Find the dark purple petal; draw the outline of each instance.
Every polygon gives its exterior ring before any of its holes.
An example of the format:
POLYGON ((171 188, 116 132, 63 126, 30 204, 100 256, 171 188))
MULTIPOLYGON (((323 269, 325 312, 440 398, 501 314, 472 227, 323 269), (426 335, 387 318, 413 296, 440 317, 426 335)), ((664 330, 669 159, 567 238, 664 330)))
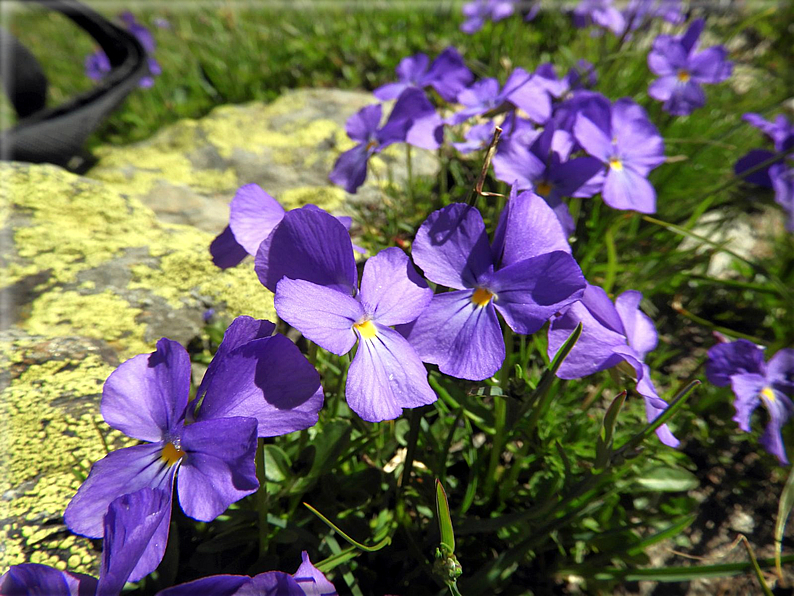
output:
POLYGON ((97 584, 97 579, 87 575, 60 571, 46 565, 30 563, 11 566, 7 572, 0 576, 0 593, 4 596, 94 596, 97 584))
POLYGON ((637 352, 640 359, 644 360, 645 355, 656 348, 658 343, 658 337, 655 326, 650 318, 638 309, 643 295, 639 291, 625 291, 615 299, 615 307, 621 319, 625 331, 629 346, 637 352))
POLYGON ((415 262, 422 270, 429 280, 447 287, 458 289, 475 287, 481 277, 492 273, 493 265, 488 238, 482 217, 477 209, 461 203, 455 203, 434 212, 427 218, 418 231, 412 247, 412 254, 415 262))
POLYGON ((663 109, 673 115, 687 115, 696 109, 705 105, 705 94, 699 84, 692 79, 684 83, 679 83, 674 89, 672 94, 663 106, 663 109))
POLYGON ((707 49, 691 57, 689 63, 689 73, 694 81, 701 83, 706 83, 715 84, 723 81, 730 77, 732 70, 732 63, 726 60, 728 52, 724 46, 716 46, 707 49))
POLYGON ((567 80, 560 80, 556 73, 553 64, 547 62, 539 65, 535 71, 536 83, 553 96, 558 98, 565 94, 569 88, 567 80))
POLYGON ((794 167, 789 167, 785 164, 778 163, 770 167, 768 171, 771 182, 775 195, 774 200, 785 210, 787 218, 785 226, 788 231, 794 232, 794 167))
POLYGON ((127 581, 136 582, 155 570, 162 559, 167 540, 171 506, 171 495, 162 490, 149 488, 144 488, 115 499, 110 505, 104 519, 104 537, 99 584, 96 592, 97 596, 114 596, 119 595, 127 581))
POLYGON ((371 152, 365 144, 361 143, 353 148, 341 154, 338 158, 329 176, 330 181, 342 187, 351 194, 355 194, 357 190, 365 181, 367 172, 367 165, 371 152))
POLYGON ((163 338, 158 341, 156 352, 136 356, 121 364, 109 377, 105 383, 100 409, 105 420, 110 426, 133 438, 146 441, 159 441, 178 427, 184 419, 190 388, 191 365, 188 353, 178 342, 163 338))
POLYGON ((435 109, 421 89, 415 88, 408 88, 400 96, 394 105, 387 121, 377 134, 379 144, 378 151, 393 143, 406 141, 414 126, 421 121, 425 122, 413 136, 414 142, 427 141, 427 131, 421 132, 422 128, 431 128, 436 125, 440 126, 442 120, 433 118, 436 114, 435 109))
POLYGON ((512 139, 510 139, 498 146, 497 152, 492 161, 496 178, 509 184, 515 184, 517 189, 524 190, 532 187, 542 177, 546 170, 545 161, 530 151, 529 147, 512 139))
POLYGON ((769 167, 765 167, 746 175, 743 173, 754 168, 765 162, 769 162, 773 158, 775 154, 769 151, 756 149, 749 152, 739 159, 734 166, 734 172, 745 180, 754 184, 766 187, 772 187, 772 181, 769 175, 769 167))
POLYGON ((312 565, 307 552, 303 550, 302 555, 302 563, 298 569, 292 576, 300 586, 306 596, 337 596, 336 590, 332 583, 325 577, 325 575, 312 565))
MULTIPOLYGON (((553 196, 562 197, 580 197, 584 198, 591 197, 602 189, 603 179, 600 175, 604 168, 602 162, 595 158, 585 156, 576 158, 558 165, 549 166, 547 183, 550 187, 550 192, 553 196)), ((550 197, 544 197, 548 201, 550 197)))
POLYGON ((416 319, 431 301, 433 293, 424 280, 416 271, 408 256, 400 248, 392 247, 384 250, 367 260, 362 277, 359 297, 365 311, 374 321, 387 326, 407 323, 416 319))
POLYGON ((213 263, 217 266, 223 269, 233 267, 239 264, 248 254, 244 247, 238 243, 233 234, 230 227, 226 226, 222 233, 217 236, 212 242, 210 246, 210 252, 212 256, 213 263))
POLYGON ((766 380, 762 375, 754 373, 746 373, 742 372, 730 376, 730 383, 736 398, 734 402, 736 413, 733 419, 743 431, 750 432, 751 428, 750 422, 752 413, 761 402, 760 396, 766 385, 766 380))
POLYGON ((234 349, 221 362, 209 386, 197 417, 199 421, 232 416, 256 418, 258 422, 258 435, 264 437, 281 435, 310 427, 316 423, 323 403, 323 395, 319 374, 291 341, 282 335, 256 339, 234 349))
POLYGON ((428 69, 429 59, 427 55, 423 53, 418 54, 408 57, 402 59, 395 70, 399 80, 403 82, 410 83, 415 85, 424 76, 428 69))
POLYGON ((427 382, 427 371, 411 345, 397 332, 387 327, 374 323, 375 333, 372 337, 362 337, 355 357, 349 368, 346 386, 346 400, 351 409, 366 421, 375 422, 394 419, 401 415, 403 408, 412 408, 433 403, 437 398, 427 382))
POLYGON ((508 324, 515 332, 528 335, 536 332, 556 313, 582 297, 586 285, 581 270, 576 262, 570 254, 558 251, 526 259, 499 270, 493 276, 489 288, 495 295, 493 304, 508 324))
POLYGON ((350 296, 336 290, 301 280, 285 279, 279 282, 275 300, 275 307, 280 317, 297 329, 308 339, 334 354, 341 355, 346 353, 355 345, 356 337, 353 326, 364 318, 366 313, 360 302, 350 296))
POLYGON ((243 186, 238 189, 230 205, 230 226, 237 242, 244 247, 249 254, 255 255, 261 243, 272 231, 275 226, 283 219, 285 211, 280 204, 257 184, 252 183, 243 186))
POLYGON ((612 141, 608 134, 582 113, 578 113, 573 128, 573 133, 577 141, 584 149, 588 153, 605 163, 608 162, 613 151, 613 146, 612 141))
POLYGON ((730 382, 730 377, 737 374, 752 374, 762 376, 766 375, 766 367, 762 350, 748 340, 741 339, 736 341, 717 344, 708 350, 708 357, 705 370, 708 381, 717 386, 727 386, 730 382))
POLYGON ((373 137, 379 126, 382 116, 382 109, 380 104, 375 104, 363 108, 347 120, 346 125, 346 132, 351 139, 358 142, 366 144, 373 137))
POLYGON ((110 503, 120 496, 148 487, 162 489, 168 494, 170 499, 174 476, 178 465, 169 465, 161 455, 166 443, 151 443, 113 451, 93 465, 88 477, 78 490, 65 510, 64 519, 67 526, 72 532, 94 538, 100 538, 103 533, 103 519, 110 503))
POLYGON ((215 596, 236 596, 241 588, 251 582, 252 578, 248 576, 222 575, 217 575, 197 580, 165 589, 158 592, 155 596, 187 596, 208 595, 215 596))
POLYGON ((543 84, 538 82, 536 77, 520 68, 516 68, 509 77, 502 92, 502 96, 515 106, 522 110, 534 121, 541 124, 547 121, 551 116, 551 99, 543 84))
POLYGON ((668 35, 659 35, 654 41, 651 52, 649 52, 647 61, 650 71, 658 76, 677 75, 680 70, 686 70, 688 63, 687 57, 687 52, 681 43, 677 40, 668 35))
POLYGON ((413 325, 408 336, 409 341, 423 361, 436 364, 443 373, 459 378, 474 380, 481 380, 494 375, 500 368, 505 356, 505 348, 501 330, 495 310, 490 303, 485 306, 479 306, 473 302, 473 290, 465 290, 442 293, 435 295, 430 305, 413 325))
POLYGON ((685 33, 680 39, 680 42, 689 55, 697 46, 698 39, 704 27, 705 21, 701 18, 700 18, 693 21, 685 33))
POLYGON ((284 277, 308 281, 334 289, 352 296, 356 292, 357 274, 351 240, 346 229, 337 219, 314 206, 307 206, 287 212, 282 221, 260 246, 256 256, 255 269, 262 284, 275 293, 277 283, 284 277))
POLYGON ((768 383, 780 391, 786 393, 794 392, 794 349, 789 348, 778 351, 770 360, 767 365, 767 372, 766 376, 768 383))
POLYGON ((604 202, 615 209, 633 210, 643 213, 655 213, 656 207, 656 194, 654 188, 645 177, 628 167, 620 169, 612 167, 607 173, 602 194, 604 202))
POLYGON ((235 594, 235 596, 306 596, 299 585, 289 574, 278 571, 272 571, 254 576, 251 581, 243 585, 235 594))
POLYGON ((186 453, 177 480, 178 493, 180 504, 185 514, 200 521, 209 522, 225 511, 229 505, 256 491, 260 484, 256 478, 255 455, 257 444, 257 422, 255 418, 231 417, 199 421, 186 427, 183 434, 181 447, 186 453))
POLYGON ((473 81, 474 76, 465 64, 463 58, 455 48, 450 46, 444 49, 433 62, 424 78, 424 82, 432 86, 445 101, 452 102, 456 101, 458 93, 473 81))

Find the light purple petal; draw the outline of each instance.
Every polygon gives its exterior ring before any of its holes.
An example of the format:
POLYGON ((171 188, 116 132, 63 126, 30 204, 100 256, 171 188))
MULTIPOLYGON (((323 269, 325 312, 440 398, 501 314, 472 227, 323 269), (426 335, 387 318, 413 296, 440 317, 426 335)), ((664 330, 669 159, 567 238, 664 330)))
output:
POLYGON ((575 123, 573 129, 574 136, 579 144, 583 147, 586 152, 604 162, 608 162, 611 156, 613 149, 613 145, 611 139, 606 133, 587 117, 580 112, 576 117, 575 123))
POLYGON ((633 210, 643 213, 655 213, 656 207, 656 194, 654 188, 647 179, 630 168, 624 167, 621 171, 611 167, 606 176, 602 194, 604 202, 615 209, 633 210))
POLYGON ((763 377, 766 373, 766 367, 762 350, 750 341, 742 339, 731 342, 719 343, 708 350, 708 358, 705 369, 707 378, 712 384, 722 387, 728 385, 732 376, 738 374, 755 374, 763 377))
POLYGON ((235 596, 306 596, 299 585, 289 574, 278 571, 271 571, 254 576, 249 583, 242 586, 235 594, 235 596))
POLYGON ((440 118, 434 119, 436 115, 435 109, 428 99, 423 90, 416 88, 407 88, 399 97, 394 105, 387 121, 377 134, 379 144, 378 151, 393 143, 407 141, 410 134, 415 143, 429 142, 428 137, 437 134, 434 127, 442 125, 440 118), (416 132, 411 135, 414 126, 420 123, 424 123, 418 127, 416 132), (433 133, 427 132, 426 128, 433 128, 433 133))
POLYGON ((666 75, 654 81, 649 85, 648 92, 649 96, 659 101, 665 101, 669 100, 679 87, 679 82, 676 74, 669 75, 666 75))
POLYGON ((256 418, 258 422, 258 435, 263 437, 278 436, 313 426, 317 422, 318 414, 323 404, 323 394, 319 374, 291 341, 281 334, 271 337, 256 339, 234 349, 223 359, 207 389, 207 393, 197 416, 199 420, 236 416, 256 418))
POLYGON ((403 82, 415 84, 419 81, 428 70, 429 60, 428 56, 423 53, 419 53, 409 57, 403 58, 395 69, 398 79, 403 82))
POLYGON ((452 102, 456 101, 458 93, 473 81, 474 76, 468 68, 459 52, 451 46, 444 49, 433 62, 424 78, 424 82, 431 85, 445 101, 452 102))
POLYGON ((789 348, 780 350, 771 358, 767 365, 767 372, 766 376, 769 383, 782 392, 794 392, 794 349, 789 348))
POLYGON ((704 106, 706 101, 705 94, 699 84, 693 80, 689 80, 676 86, 671 96, 663 105, 663 109, 673 115, 687 115, 696 109, 704 106))
POLYGON ((349 137, 353 140, 362 143, 367 143, 378 129, 382 116, 382 108, 380 104, 375 104, 363 108, 347 120, 346 125, 346 131, 349 137))
POLYGON ((388 326, 407 323, 416 319, 431 301, 433 293, 424 280, 416 271, 408 256, 400 248, 392 247, 384 250, 366 261, 363 273, 360 290, 360 299, 366 313, 379 323, 388 326))
POLYGON ((695 82, 715 84, 723 81, 730 77, 732 70, 732 63, 726 60, 728 52, 724 46, 716 46, 707 49, 691 57, 689 63, 689 72, 695 82))
POLYGON ((489 304, 484 307, 478 306, 472 302, 473 293, 470 289, 443 293, 435 295, 430 305, 412 326, 408 339, 423 361, 436 364, 443 373, 459 378, 474 380, 481 380, 494 375, 500 368, 505 356, 505 346, 495 309, 489 304))
MULTIPOLYGON (((649 367, 643 363, 638 373, 637 390, 644 398, 646 413, 646 418, 649 423, 653 422, 669 406, 658 395, 653 385, 651 380, 649 367)), ((662 443, 670 447, 676 448, 681 443, 672 433, 667 424, 664 424, 656 430, 656 434, 662 443)))
POLYGON ((497 179, 510 184, 516 184, 517 189, 522 190, 532 188, 534 184, 546 172, 546 165, 543 160, 530 151, 528 147, 512 139, 510 139, 498 146, 497 152, 492 161, 495 175, 497 179))
POLYGON ((465 287, 475 287, 482 276, 490 274, 493 268, 490 246, 482 217, 477 209, 461 203, 455 203, 430 214, 418 231, 412 247, 412 253, 415 263, 421 268, 428 279, 436 283, 450 288, 461 289, 465 287))
POLYGON ((257 421, 253 418, 232 417, 199 421, 186 427, 183 434, 181 447, 186 453, 177 480, 178 493, 180 504, 185 514, 200 521, 209 522, 225 511, 229 505, 256 491, 260 484, 256 478, 255 455, 257 444, 257 421))
POLYGON ((334 354, 342 355, 348 352, 355 344, 356 336, 352 326, 363 319, 365 312, 360 302, 353 298, 336 290, 301 280, 285 279, 279 282, 275 300, 276 310, 280 317, 297 329, 308 339, 334 354))
POLYGON ((794 167, 790 167, 786 164, 779 163, 771 166, 768 171, 772 186, 775 194, 774 199, 784 210, 786 214, 786 222, 785 227, 790 232, 794 232, 794 167))
POLYGON ((261 243, 271 232, 284 216, 285 210, 275 199, 254 182, 243 186, 238 189, 230 205, 230 226, 237 242, 242 245, 249 254, 255 255, 261 243))
POLYGON ((541 124, 547 121, 551 116, 551 99, 543 84, 538 82, 536 77, 531 75, 522 69, 516 68, 506 82, 502 95, 511 103, 523 111, 534 121, 541 124))
POLYGON ((352 296, 356 292, 357 274, 352 244, 347 230, 336 218, 312 205, 289 211, 281 222, 260 246, 256 256, 255 269, 262 284, 275 293, 277 283, 283 278, 304 280, 334 289, 352 296))
POLYGON ((777 457, 781 465, 789 465, 781 432, 782 427, 791 416, 794 411, 794 405, 788 397, 781 393, 773 390, 771 396, 768 394, 762 394, 762 403, 766 408, 769 415, 769 421, 762 436, 760 437, 759 442, 767 451, 777 457))
POLYGON ((306 596, 337 596, 336 590, 332 583, 325 577, 325 575, 312 565, 307 552, 303 550, 302 555, 302 563, 298 569, 292 576, 300 586, 306 596))
POLYGON ((743 431, 750 432, 751 428, 750 421, 752 413, 761 402, 760 396, 762 391, 766 385, 766 380, 762 375, 753 373, 738 373, 730 376, 730 383, 736 398, 734 402, 736 413, 733 419, 743 431))
POLYGON ((121 496, 146 487, 163 489, 170 497, 174 476, 178 465, 169 465, 161 458, 165 443, 151 443, 113 451, 93 465, 88 477, 78 490, 65 510, 64 519, 67 526, 72 532, 94 538, 103 536, 103 518, 111 502, 121 496))
POLYGON ((615 307, 622 321, 628 341, 628 345, 637 352, 641 360, 644 360, 645 355, 656 348, 658 341, 658 337, 655 326, 650 318, 638 309, 643 295, 639 291, 625 291, 615 299, 615 307))
POLYGON ((582 297, 586 284, 580 268, 571 255, 565 252, 556 251, 520 261, 496 272, 493 276, 489 289, 496 294, 493 304, 509 325, 515 332, 528 335, 536 332, 556 313, 582 297))
POLYGON ((362 143, 341 154, 337 159, 329 176, 330 181, 342 187, 351 194, 355 194, 357 190, 365 181, 367 172, 367 165, 371 152, 364 143, 362 143))
POLYGON ((659 76, 675 75, 681 70, 687 68, 687 52, 679 41, 667 35, 659 35, 654 41, 653 48, 648 55, 648 64, 650 71, 659 76))
POLYGON ((235 266, 241 262, 248 254, 244 247, 237 242, 229 226, 226 226, 222 233, 215 238, 210 245, 210 252, 212 256, 213 263, 220 268, 225 269, 235 266))
POLYGON ((181 424, 184 419, 190 388, 191 365, 188 353, 178 342, 163 338, 157 342, 155 353, 138 355, 123 363, 109 376, 103 388, 103 395, 100 408, 105 421, 112 427, 131 437, 146 441, 159 441, 181 424))
POLYGON ((377 88, 373 91, 373 95, 378 99, 382 101, 389 101, 398 98, 402 92, 412 85, 405 82, 394 82, 385 84, 377 88))
POLYGON ((120 594, 127 581, 136 582, 156 569, 162 558, 166 546, 171 507, 171 494, 159 489, 144 488, 115 499, 110 505, 104 519, 104 537, 99 584, 96 592, 97 596, 108 596, 120 594))
POLYGON ((361 339, 356 355, 349 368, 346 387, 346 400, 351 409, 366 421, 375 422, 394 419, 401 415, 403 408, 412 408, 433 403, 437 398, 427 382, 427 371, 411 345, 397 332, 387 327, 375 323, 376 333, 374 337, 361 339))

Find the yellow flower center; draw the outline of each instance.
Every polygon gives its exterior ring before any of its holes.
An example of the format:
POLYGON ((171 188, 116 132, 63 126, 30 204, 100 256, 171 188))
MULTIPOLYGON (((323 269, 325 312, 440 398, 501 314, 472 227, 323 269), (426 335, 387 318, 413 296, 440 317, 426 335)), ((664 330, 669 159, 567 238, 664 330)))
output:
POLYGON ((363 340, 368 340, 377 337, 377 329, 375 325, 372 321, 367 319, 354 324, 353 326, 363 340))
POLYGON ((680 70, 677 74, 677 78, 679 82, 685 83, 689 81, 691 77, 689 72, 685 70, 680 70))
POLYGON ((761 395, 762 397, 767 399, 770 403, 774 403, 776 400, 773 389, 771 387, 767 386, 761 391, 761 395))
POLYGON ((161 459, 169 466, 173 466, 187 454, 179 448, 169 441, 162 450, 161 455, 161 459))
POLYGON ((474 292, 471 299, 472 302, 479 307, 485 307, 493 298, 495 295, 488 290, 484 288, 477 288, 474 292))
POLYGON ((544 181, 537 184, 535 190, 537 194, 543 197, 547 197, 550 193, 552 189, 552 185, 548 182, 544 181))
POLYGON ((623 166, 622 162, 619 158, 615 157, 612 157, 609 162, 610 168, 616 171, 621 171, 623 170, 623 166))

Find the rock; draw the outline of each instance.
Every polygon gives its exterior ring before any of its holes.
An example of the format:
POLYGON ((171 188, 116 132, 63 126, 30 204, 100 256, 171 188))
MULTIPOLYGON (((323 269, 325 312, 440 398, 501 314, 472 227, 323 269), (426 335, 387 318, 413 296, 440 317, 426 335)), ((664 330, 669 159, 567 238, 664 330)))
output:
MULTIPOLYGON (((99 164, 88 173, 89 177, 111 183, 121 192, 140 199, 166 221, 193 225, 217 234, 228 224, 228 204, 239 186, 255 182, 289 209, 312 203, 337 213, 349 213, 353 203, 380 201, 383 186, 390 180, 399 185, 406 177, 405 148, 400 145, 389 147, 371 161, 367 183, 353 196, 328 182, 328 176, 338 155, 354 145, 343 130, 346 120, 359 109, 377 101, 371 94, 351 91, 302 89, 287 92, 271 104, 255 103, 218 107, 201 120, 183 120, 163 130, 151 139, 131 146, 99 148, 99 164)), ((430 152, 412 147, 412 164, 415 175, 432 175, 438 171, 437 158, 430 152)))

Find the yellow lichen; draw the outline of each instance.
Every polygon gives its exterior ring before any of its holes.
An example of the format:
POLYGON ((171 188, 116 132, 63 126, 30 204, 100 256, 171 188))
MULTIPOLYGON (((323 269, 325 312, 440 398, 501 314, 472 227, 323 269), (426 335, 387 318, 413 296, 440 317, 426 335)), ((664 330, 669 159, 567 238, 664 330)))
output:
POLYGON ((343 204, 346 194, 341 188, 332 186, 308 186, 294 188, 281 193, 278 199, 282 206, 287 210, 301 207, 307 204, 314 204, 328 211, 333 211, 343 204))

